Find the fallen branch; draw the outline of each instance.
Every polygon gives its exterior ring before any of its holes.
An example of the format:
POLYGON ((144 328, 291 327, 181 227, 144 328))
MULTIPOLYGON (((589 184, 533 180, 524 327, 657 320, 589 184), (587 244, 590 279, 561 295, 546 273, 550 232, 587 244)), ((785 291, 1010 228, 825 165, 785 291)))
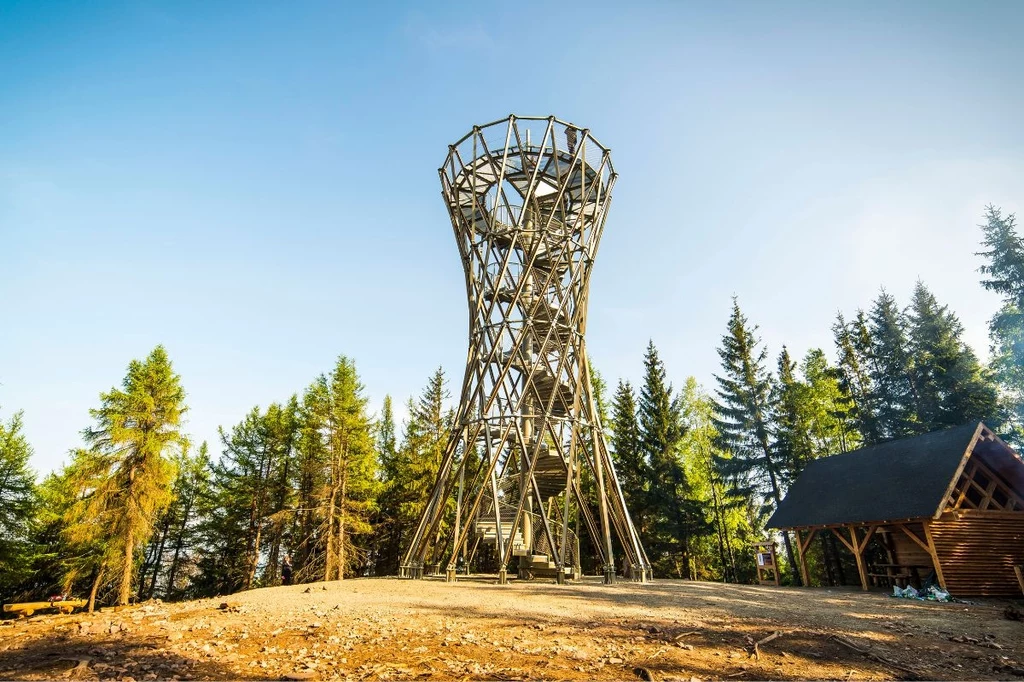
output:
POLYGON ((776 631, 771 634, 755 642, 753 646, 753 656, 758 662, 760 659, 760 655, 759 646, 772 641, 782 635, 782 631, 776 631))
POLYGON ((907 675, 907 679, 914 680, 922 680, 931 679, 927 676, 924 676, 916 670, 903 665, 893 660, 873 652, 868 649, 858 646, 840 635, 830 635, 833 640, 870 659, 900 671, 907 675))
POLYGON ((678 641, 686 637, 701 633, 698 631, 689 631, 677 635, 674 637, 674 641, 678 641))

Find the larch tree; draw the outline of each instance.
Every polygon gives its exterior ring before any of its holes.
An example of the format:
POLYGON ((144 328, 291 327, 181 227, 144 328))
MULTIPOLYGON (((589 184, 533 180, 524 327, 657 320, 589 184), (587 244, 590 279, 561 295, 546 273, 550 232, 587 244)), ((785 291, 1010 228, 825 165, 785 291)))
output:
POLYGON ((15 413, 6 423, 0 421, 0 593, 6 593, 23 579, 32 561, 31 524, 37 501, 34 475, 29 466, 32 450, 22 430, 22 413, 15 413))
POLYGON ((367 411, 367 402, 353 360, 341 355, 330 375, 322 375, 315 383, 315 409, 327 468, 319 501, 321 532, 325 539, 324 580, 341 580, 363 563, 368 554, 358 541, 361 536, 367 536, 372 529, 370 522, 378 486, 376 475, 376 455, 373 438, 373 423, 367 411))
POLYGON ((131 597, 136 557, 150 537, 156 519, 170 501, 174 473, 173 455, 186 447, 186 440, 180 429, 185 407, 185 392, 164 348, 158 345, 144 361, 131 361, 121 388, 101 394, 101 407, 90 411, 96 425, 82 432, 89 449, 77 452, 73 470, 80 496, 71 511, 73 522, 67 527, 73 541, 93 541, 101 548, 102 556, 98 568, 97 586, 106 581, 116 581, 117 602, 125 606, 131 597))

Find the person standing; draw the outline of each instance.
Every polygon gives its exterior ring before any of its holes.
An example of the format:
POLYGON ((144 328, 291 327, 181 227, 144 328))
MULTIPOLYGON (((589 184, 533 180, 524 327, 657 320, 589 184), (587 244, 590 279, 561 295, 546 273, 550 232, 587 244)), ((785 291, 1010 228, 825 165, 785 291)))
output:
POLYGON ((282 583, 284 585, 292 585, 292 577, 293 569, 290 557, 291 556, 286 554, 283 560, 281 569, 282 583))

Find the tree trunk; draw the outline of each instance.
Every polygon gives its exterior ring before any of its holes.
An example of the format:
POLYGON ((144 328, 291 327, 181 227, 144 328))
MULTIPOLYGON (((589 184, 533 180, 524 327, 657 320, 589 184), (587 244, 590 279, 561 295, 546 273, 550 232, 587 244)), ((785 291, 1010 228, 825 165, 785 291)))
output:
POLYGON ((187 527, 189 518, 191 514, 192 498, 189 497, 183 509, 181 522, 175 540, 174 552, 169 570, 167 586, 164 595, 164 599, 170 599, 173 593, 176 576, 179 563, 180 553, 184 544, 184 537, 187 527))
MULTIPOLYGON (((170 523, 169 517, 163 526, 159 543, 153 562, 153 572, 148 592, 147 598, 152 599, 154 595, 163 557, 166 541, 169 533, 170 523)), ((140 599, 142 597, 140 588, 140 599)))
POLYGON ((94 612, 96 597, 102 578, 105 569, 101 566, 97 571, 90 592, 88 602, 88 612, 92 613, 94 612))
POLYGON ((346 520, 345 516, 347 499, 347 469, 342 472, 342 482, 340 504, 340 510, 338 540, 338 579, 343 581, 346 562, 346 551, 345 547, 346 539, 346 520))
POLYGON ((130 600, 133 573, 134 553, 134 539, 129 537, 126 543, 124 555, 122 561, 122 572, 120 584, 118 603, 123 606, 128 604, 130 600))

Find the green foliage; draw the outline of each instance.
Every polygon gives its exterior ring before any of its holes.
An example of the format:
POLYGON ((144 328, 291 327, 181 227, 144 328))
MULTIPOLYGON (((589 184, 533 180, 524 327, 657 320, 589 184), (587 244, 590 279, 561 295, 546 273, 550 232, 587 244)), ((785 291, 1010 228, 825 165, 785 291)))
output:
POLYGON ((908 320, 900 310, 894 297, 883 290, 873 304, 869 315, 867 333, 871 344, 867 352, 870 362, 873 403, 876 409, 877 433, 871 443, 904 437, 921 432, 919 414, 920 402, 912 348, 908 337, 908 320))
MULTIPOLYGON (((719 432, 719 444, 730 456, 718 460, 723 474, 755 504, 761 503, 760 517, 766 516, 782 499, 787 473, 793 469, 782 459, 787 453, 780 454, 779 449, 771 440, 772 427, 777 415, 777 394, 766 366, 767 354, 756 335, 757 327, 749 323, 734 298, 732 315, 718 352, 722 360, 722 374, 715 377, 718 383, 715 425, 719 432)), ((790 567, 796 565, 789 535, 783 533, 790 567)), ((794 573, 794 582, 800 582, 794 573)))
POLYGON ((978 269, 987 277, 980 282, 987 289, 1000 294, 1004 302, 989 322, 991 349, 990 367, 998 384, 1000 399, 1005 410, 1003 422, 997 426, 1010 441, 1018 445, 1024 444, 1024 243, 1017 231, 1015 214, 1004 215, 997 207, 989 206, 985 209, 985 224, 981 225, 985 250, 979 253, 987 261, 978 269))
POLYGON ((723 477, 719 463, 730 456, 718 448, 718 432, 714 424, 714 403, 693 377, 689 377, 678 399, 684 434, 679 445, 679 456, 690 484, 690 497, 703 511, 705 524, 702 532, 694 534, 690 542, 692 577, 699 579, 741 582, 751 580, 753 569, 749 546, 757 536, 754 532, 755 523, 745 498, 723 477))
POLYGON ((645 376, 638 403, 639 427, 639 443, 643 461, 650 469, 650 485, 647 491, 645 542, 658 560, 654 562, 656 573, 678 577, 691 577, 693 573, 690 545, 693 538, 706 532, 708 525, 698 500, 693 498, 684 463, 680 457, 679 448, 684 432, 679 405, 674 398, 672 387, 668 384, 665 369, 652 342, 649 342, 644 358, 645 376))
MULTIPOLYGON (((144 361, 131 361, 122 386, 101 394, 101 406, 89 412, 97 424, 82 433, 90 448, 76 451, 71 468, 73 489, 78 493, 65 532, 70 542, 91 545, 95 551, 85 565, 96 571, 98 586, 110 581, 117 581, 117 603, 127 604, 131 595, 137 554, 149 539, 155 519, 171 501, 170 486, 175 474, 172 456, 187 445, 180 427, 185 408, 185 393, 163 347, 158 345, 144 361)), ((67 578, 74 579, 77 570, 72 567, 67 578)))
POLYGON ((322 565, 321 579, 334 580, 363 573, 369 554, 367 541, 372 530, 370 523, 378 490, 376 450, 374 446, 373 423, 367 411, 367 402, 353 360, 341 355, 330 375, 321 375, 307 390, 303 400, 303 425, 300 440, 304 451, 303 466, 310 469, 306 474, 312 483, 306 503, 311 511, 303 563, 296 571, 311 579, 322 565))
POLYGON ((956 316, 939 303, 923 283, 918 282, 914 290, 908 317, 909 338, 917 396, 917 422, 921 433, 959 425, 973 419, 990 420, 998 414, 997 395, 991 376, 981 365, 973 351, 962 340, 963 328, 956 316))
POLYGON ((0 421, 0 595, 6 594, 28 577, 34 548, 31 539, 31 522, 36 509, 37 497, 34 475, 29 466, 32 450, 22 431, 22 413, 15 413, 6 423, 0 421))
POLYGON ((652 479, 649 463, 642 444, 635 393, 629 382, 620 380, 613 399, 610 428, 610 445, 620 483, 635 526, 643 539, 648 535, 649 503, 650 486, 652 479))
MULTIPOLYGON (((447 389, 443 369, 439 368, 431 375, 418 400, 409 400, 407 407, 409 418, 404 428, 400 446, 395 450, 393 417, 389 416, 391 436, 387 441, 378 433, 378 446, 384 465, 384 482, 379 504, 380 518, 377 533, 380 543, 380 555, 376 567, 378 573, 392 573, 397 571, 402 552, 415 530, 415 526, 434 485, 449 438, 454 416, 445 406, 450 396, 447 389)), ((384 415, 390 415, 389 402, 384 415)))

